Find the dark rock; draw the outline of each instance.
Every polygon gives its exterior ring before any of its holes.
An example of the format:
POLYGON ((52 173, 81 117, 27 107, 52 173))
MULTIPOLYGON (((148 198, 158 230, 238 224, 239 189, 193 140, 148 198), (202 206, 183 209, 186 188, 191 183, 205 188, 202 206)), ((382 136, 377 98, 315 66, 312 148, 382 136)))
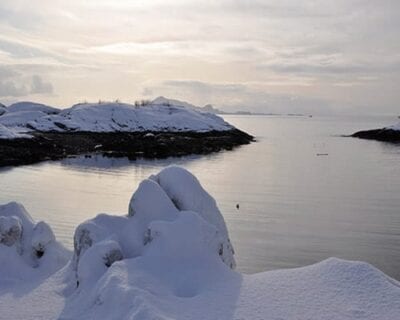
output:
POLYGON ((100 153, 109 157, 127 157, 133 160, 139 156, 146 158, 164 158, 172 156, 183 156, 193 154, 206 154, 223 150, 230 150, 238 146, 254 141, 253 137, 237 129, 226 131, 192 132, 118 132, 106 133, 80 132, 36 132, 31 134, 35 137, 29 139, 25 138, 11 139, 0 139, 0 166, 11 166, 31 164, 50 159, 55 160, 78 155, 88 155, 92 153, 100 153))
POLYGON ((380 129, 376 129, 363 131, 356 132, 350 136, 365 139, 375 140, 388 142, 395 143, 400 143, 400 132, 399 130, 395 130, 384 128, 380 129))

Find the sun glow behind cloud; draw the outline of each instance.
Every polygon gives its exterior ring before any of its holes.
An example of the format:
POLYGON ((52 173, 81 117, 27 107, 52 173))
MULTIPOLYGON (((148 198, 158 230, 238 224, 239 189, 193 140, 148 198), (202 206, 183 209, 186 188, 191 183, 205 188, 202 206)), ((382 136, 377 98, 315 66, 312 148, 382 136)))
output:
POLYGON ((399 82, 400 60, 400 3, 388 0, 377 2, 359 0, 327 2, 323 1, 236 1, 232 0, 210 1, 97 1, 3 0, 0 4, 0 99, 4 102, 23 99, 31 99, 61 106, 67 106, 80 100, 117 99, 132 101, 138 98, 150 98, 160 95, 167 95, 201 104, 212 103, 220 107, 237 109, 243 108, 261 111, 325 112, 335 110, 350 110, 395 113, 400 94, 395 85, 399 82), (31 87, 34 80, 41 79, 41 90, 17 90, 31 87))

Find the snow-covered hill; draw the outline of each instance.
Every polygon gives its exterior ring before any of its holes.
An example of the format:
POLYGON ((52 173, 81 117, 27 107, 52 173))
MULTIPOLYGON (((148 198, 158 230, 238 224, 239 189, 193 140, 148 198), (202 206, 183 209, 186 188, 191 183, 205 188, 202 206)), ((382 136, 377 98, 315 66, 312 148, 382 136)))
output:
POLYGON ((102 214, 81 224, 75 231, 73 257, 65 264, 69 256, 55 239, 50 228, 44 223, 34 223, 22 206, 12 203, 0 207, 0 319, 136 319, 140 320, 161 319, 278 319, 343 320, 347 319, 382 320, 398 319, 400 312, 400 283, 366 263, 346 261, 332 258, 308 267, 246 275, 234 271, 233 251, 225 224, 213 198, 203 189, 197 179, 187 171, 178 167, 170 167, 142 182, 132 197, 126 217, 102 214))
POLYGON ((60 110, 47 106, 31 103, 21 103, 10 106, 4 114, 0 116, 0 123, 16 133, 31 131, 55 131, 59 132, 70 131, 99 132, 141 132, 146 131, 169 132, 194 132, 223 131, 234 129, 233 127, 221 118, 213 114, 201 111, 201 109, 186 103, 175 100, 168 100, 164 98, 159 98, 144 106, 138 106, 122 103, 90 103, 78 104, 68 109, 60 110))

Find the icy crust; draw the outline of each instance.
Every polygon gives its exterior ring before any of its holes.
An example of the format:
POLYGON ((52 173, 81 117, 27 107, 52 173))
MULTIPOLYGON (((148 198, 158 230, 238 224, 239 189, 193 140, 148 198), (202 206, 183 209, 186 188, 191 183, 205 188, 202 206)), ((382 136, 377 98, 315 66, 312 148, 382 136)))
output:
POLYGON ((21 280, 29 280, 32 275, 39 276, 48 276, 65 265, 69 257, 69 253, 62 245, 57 242, 51 229, 46 223, 42 221, 35 223, 31 217, 22 205, 15 202, 11 202, 0 206, 0 285, 4 281, 12 282, 16 279, 21 280))
POLYGON ((400 318, 400 283, 390 278, 367 263, 346 261, 332 258, 311 266, 296 269, 272 271, 251 275, 244 275, 232 270, 234 261, 225 224, 214 201, 203 189, 197 179, 184 169, 176 167, 169 167, 141 183, 131 199, 127 216, 114 216, 102 214, 81 224, 75 232, 73 257, 65 265, 65 259, 55 259, 55 252, 62 256, 50 228, 45 223, 35 224, 21 205, 13 203, 0 207, 0 230, 1 234, 0 253, 0 318, 9 319, 130 319, 134 320, 201 319, 275 319, 296 320, 301 319, 318 320, 322 319, 339 320, 361 319, 368 320, 392 320, 400 318), (62 264, 55 261, 64 261, 65 267, 43 280, 31 271, 44 269, 50 275, 48 264, 53 260, 55 271, 62 264), (13 278, 14 286, 3 286, 13 278), (45 251, 40 259, 37 255, 37 251, 45 251))

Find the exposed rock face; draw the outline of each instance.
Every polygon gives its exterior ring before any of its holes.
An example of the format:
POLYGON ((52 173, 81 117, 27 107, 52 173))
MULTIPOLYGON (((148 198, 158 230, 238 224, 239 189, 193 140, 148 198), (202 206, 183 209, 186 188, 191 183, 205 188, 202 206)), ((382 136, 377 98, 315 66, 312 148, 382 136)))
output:
POLYGON ((160 239, 164 239, 164 233, 169 232, 178 221, 180 225, 176 232, 184 232, 185 239, 178 238, 181 243, 168 242, 169 250, 176 250, 183 245, 190 252, 190 242, 195 250, 207 250, 209 254, 218 258, 231 269, 235 269, 234 251, 229 239, 228 232, 223 218, 214 200, 202 187, 196 178, 185 169, 177 167, 168 167, 157 175, 143 181, 141 183, 131 199, 127 216, 111 216, 102 214, 81 224, 76 230, 74 238, 74 254, 72 265, 75 272, 78 286, 84 285, 97 279, 115 262, 124 259, 135 258, 146 254, 155 240, 161 246, 166 246, 167 242, 160 244, 160 239), (198 240, 189 239, 197 233, 198 240), (181 231, 186 226, 187 230, 181 231))

